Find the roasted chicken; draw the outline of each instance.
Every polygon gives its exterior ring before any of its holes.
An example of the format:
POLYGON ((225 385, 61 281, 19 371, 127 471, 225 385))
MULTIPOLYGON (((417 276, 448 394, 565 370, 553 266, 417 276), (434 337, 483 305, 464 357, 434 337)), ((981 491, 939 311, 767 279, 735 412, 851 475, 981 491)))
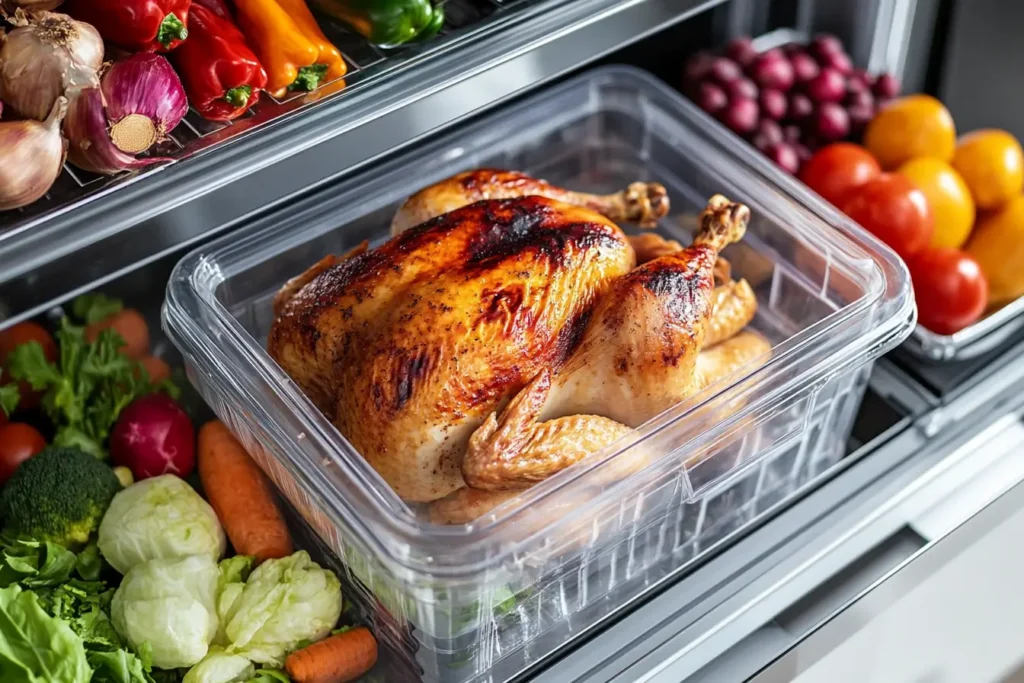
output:
POLYGON ((465 522, 617 439, 666 408, 767 351, 767 343, 751 333, 735 334, 752 318, 757 304, 747 284, 726 278, 715 288, 717 252, 742 236, 749 211, 718 196, 710 202, 694 245, 685 250, 649 234, 628 238, 614 221, 654 222, 668 210, 664 189, 655 184, 635 184, 620 194, 601 196, 570 192, 510 171, 480 171, 459 175, 417 193, 401 206, 392 225, 395 237, 373 251, 363 245, 341 257, 329 256, 283 287, 275 302, 276 318, 267 341, 269 352, 401 498, 411 502, 433 502, 431 517, 440 522, 465 522), (638 254, 647 262, 635 269, 638 254))

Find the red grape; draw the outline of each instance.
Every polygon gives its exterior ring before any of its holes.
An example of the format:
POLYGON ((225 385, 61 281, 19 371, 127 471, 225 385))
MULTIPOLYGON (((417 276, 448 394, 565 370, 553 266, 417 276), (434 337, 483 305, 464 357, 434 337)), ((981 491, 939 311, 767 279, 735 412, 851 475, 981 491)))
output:
POLYGON ((848 93, 845 99, 845 104, 849 107, 858 107, 870 109, 873 109, 874 105, 874 98, 869 91, 864 90, 857 92, 852 91, 848 93))
POLYGON ((794 79, 793 69, 787 58, 779 52, 769 52, 759 57, 752 66, 750 72, 752 78, 760 87, 787 91, 792 87, 794 79))
POLYGON ((710 78, 722 85, 726 85, 742 77, 742 72, 739 66, 731 60, 723 57, 716 57, 711 64, 709 72, 710 78))
POLYGON ((803 135, 800 127, 796 125, 790 125, 783 127, 783 137, 786 142, 794 143, 798 142, 802 139, 803 135))
POLYGON ((742 67, 746 67, 754 61, 758 57, 758 53, 749 37, 742 37, 730 41, 726 48, 726 55, 742 67))
POLYGON ((785 94, 779 90, 765 89, 760 92, 759 102, 761 110, 766 117, 776 120, 781 120, 786 116, 787 106, 787 99, 785 94))
POLYGON ((764 149, 771 144, 784 141, 783 129, 775 120, 764 118, 759 121, 753 140, 754 144, 760 149, 764 149))
POLYGON ((848 78, 847 86, 849 91, 870 90, 874 81, 871 76, 866 70, 855 68, 848 78))
POLYGON ((726 84, 726 89, 729 100, 742 99, 756 99, 758 96, 758 89, 754 82, 747 78, 742 76, 726 84))
POLYGON ((819 65, 811 56, 805 53, 798 53, 790 56, 790 61, 796 83, 805 83, 810 81, 817 77, 820 71, 819 65))
POLYGON ((891 74, 885 73, 878 76, 873 86, 874 94, 881 99, 890 99, 896 97, 900 91, 900 84, 897 78, 891 74))
POLYGON ((850 122, 846 110, 834 102, 825 102, 820 105, 816 114, 815 131, 818 135, 827 140, 838 140, 847 136, 850 129, 850 122))
POLYGON ((849 57, 844 53, 840 52, 836 52, 823 56, 820 60, 821 68, 830 68, 835 70, 845 76, 853 72, 853 64, 849 57))
POLYGON ((773 144, 765 150, 765 154, 777 165, 790 174, 795 174, 799 171, 800 163, 799 157, 793 146, 784 142, 773 144))
POLYGON ((696 98, 696 102, 701 109, 711 114, 716 114, 727 106, 728 102, 728 97, 721 87, 713 83, 705 82, 699 85, 696 98))
POLYGON ((738 99, 731 101, 728 105, 720 114, 720 118, 725 125, 735 132, 744 135, 753 131, 757 125, 759 117, 759 108, 756 101, 752 99, 738 99))
POLYGON ((850 105, 847 110, 851 131, 855 133, 861 133, 874 116, 875 112, 874 106, 850 105))
POLYGON ((808 84, 807 90, 810 98, 814 101, 820 103, 841 101, 846 91, 846 81, 842 74, 834 69, 828 68, 823 68, 818 76, 808 84))
POLYGON ((813 112, 813 104, 808 96, 800 93, 795 93, 790 95, 787 109, 789 118, 795 121, 799 121, 808 118, 813 112))
POLYGON ((801 165, 810 159, 813 155, 813 153, 809 147, 800 143, 793 143, 793 147, 796 152, 801 165))
POLYGON ((810 51, 816 58, 821 59, 830 54, 844 53, 844 48, 842 43, 837 37, 827 34, 820 34, 812 40, 808 46, 810 51))
POLYGON ((687 62, 684 69, 684 80, 688 86, 702 80, 710 73, 711 67, 715 60, 715 56, 707 52, 702 51, 693 55, 687 62))
POLYGON ((804 54, 806 51, 806 47, 798 43, 794 42, 783 45, 781 48, 782 53, 791 58, 797 54, 804 54))

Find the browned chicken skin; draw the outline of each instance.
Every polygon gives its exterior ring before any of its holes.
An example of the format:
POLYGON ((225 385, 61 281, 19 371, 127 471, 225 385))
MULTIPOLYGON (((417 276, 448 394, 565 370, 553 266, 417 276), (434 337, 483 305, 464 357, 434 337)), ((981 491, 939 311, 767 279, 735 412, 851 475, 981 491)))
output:
POLYGON ((669 204, 665 188, 657 183, 633 183, 626 190, 610 195, 595 195, 563 189, 519 172, 493 169, 478 169, 456 175, 423 189, 407 199, 397 211, 391 226, 392 235, 396 235, 414 226, 453 210, 481 200, 492 199, 508 199, 532 195, 545 197, 596 211, 614 222, 633 222, 645 227, 652 227, 667 213, 669 204))
MULTIPOLYGON (((652 234, 628 238, 607 216, 649 224, 668 211, 663 189, 654 183, 606 197, 573 193, 512 172, 481 171, 456 176, 415 194, 399 209, 392 226, 397 236, 373 251, 361 245, 342 257, 329 256, 286 284, 278 294, 267 350, 402 499, 414 502, 431 502, 430 517, 440 523, 464 523, 515 497, 523 489, 629 434, 632 428, 766 351, 766 342, 752 333, 735 334, 752 319, 757 304, 747 283, 729 280, 727 264, 715 259, 725 245, 740 238, 748 213, 744 207, 713 197, 694 245, 685 250, 652 234), (638 254, 646 264, 634 270, 638 254), (423 216, 430 220, 406 230, 423 216)), ((616 477, 638 468, 647 460, 643 452, 611 469, 616 477)))
POLYGON ((542 197, 530 196, 511 199, 482 201, 447 213, 397 236, 379 248, 336 261, 325 260, 283 290, 267 350, 404 500, 428 501, 443 497, 463 485, 459 466, 470 435, 480 423, 543 368, 559 363, 572 348, 595 296, 615 278, 631 270, 636 258, 625 236, 615 224, 592 211, 542 197))

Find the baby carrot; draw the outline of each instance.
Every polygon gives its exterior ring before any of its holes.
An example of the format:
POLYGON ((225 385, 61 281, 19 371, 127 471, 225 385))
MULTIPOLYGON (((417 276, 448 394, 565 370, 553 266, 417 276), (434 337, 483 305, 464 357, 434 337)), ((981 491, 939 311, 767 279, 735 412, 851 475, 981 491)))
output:
POLYGON ((355 680, 373 667, 377 659, 377 643, 370 630, 365 627, 354 627, 292 653, 286 659, 285 668, 294 683, 344 683, 355 680))
POLYGON ((293 552, 292 540, 267 478, 223 423, 214 420, 201 427, 198 439, 198 471, 205 492, 237 554, 256 556, 258 563, 267 559, 285 557, 293 552))

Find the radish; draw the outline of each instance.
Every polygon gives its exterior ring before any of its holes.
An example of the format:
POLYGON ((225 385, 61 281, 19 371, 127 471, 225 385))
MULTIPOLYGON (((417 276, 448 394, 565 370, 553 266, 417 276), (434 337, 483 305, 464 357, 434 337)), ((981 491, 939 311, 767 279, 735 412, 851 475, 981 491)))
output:
POLYGON ((111 434, 110 449, 112 463, 116 466, 125 466, 129 468, 137 481, 164 474, 173 474, 185 479, 195 468, 195 451, 194 428, 188 416, 173 399, 160 392, 139 397, 123 410, 111 434))

